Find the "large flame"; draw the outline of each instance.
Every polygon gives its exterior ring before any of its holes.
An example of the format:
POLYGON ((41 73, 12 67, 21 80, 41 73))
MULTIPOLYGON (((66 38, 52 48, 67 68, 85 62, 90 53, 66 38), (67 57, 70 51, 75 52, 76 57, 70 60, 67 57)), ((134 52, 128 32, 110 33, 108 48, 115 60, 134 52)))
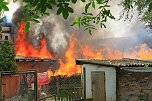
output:
POLYGON ((75 39, 71 39, 70 42, 69 47, 66 52, 65 55, 65 61, 64 62, 61 60, 59 61, 60 65, 60 69, 56 71, 55 75, 65 75, 70 76, 77 73, 81 73, 81 69, 79 65, 78 67, 75 63, 75 59, 77 58, 78 54, 75 50, 75 46, 76 40, 75 39))
POLYGON ((24 31, 25 25, 27 23, 24 23, 20 24, 20 27, 18 31, 18 35, 16 39, 16 47, 15 45, 16 49, 16 55, 21 56, 31 57, 46 58, 50 58, 54 55, 50 54, 50 53, 47 48, 46 45, 46 39, 44 38, 42 39, 41 44, 38 48, 39 49, 35 49, 31 43, 31 42, 28 38, 27 39, 28 33, 24 31))
POLYGON ((94 50, 88 46, 87 45, 83 45, 81 46, 81 50, 82 54, 81 52, 82 56, 85 56, 85 58, 94 58, 99 59, 103 58, 102 53, 101 54, 102 50, 94 50))
MULTIPOLYGON (((147 60, 151 60, 152 58, 152 49, 148 48, 146 44, 141 45, 134 48, 131 48, 127 50, 130 52, 122 52, 121 50, 113 49, 109 47, 102 49, 95 49, 91 48, 87 45, 81 44, 78 40, 77 41, 75 36, 72 36, 71 40, 69 42, 69 47, 68 47, 66 52, 65 53, 65 58, 64 60, 58 59, 60 64, 60 66, 58 70, 53 74, 52 72, 49 72, 49 77, 52 75, 56 76, 59 75, 63 75, 70 76, 77 73, 81 73, 81 69, 79 65, 78 67, 75 62, 75 59, 79 57, 86 58, 105 59, 112 59, 131 58, 135 58, 147 60), (75 47, 79 44, 81 46, 77 47, 75 47)), ((41 40, 41 45, 37 48, 39 49, 34 48, 29 39, 27 37, 28 35, 29 34, 24 31, 25 23, 21 23, 20 27, 18 31, 18 35, 16 39, 16 55, 28 57, 33 57, 46 58, 50 58, 54 56, 59 57, 51 54, 48 50, 46 44, 46 40, 45 38, 41 40)))

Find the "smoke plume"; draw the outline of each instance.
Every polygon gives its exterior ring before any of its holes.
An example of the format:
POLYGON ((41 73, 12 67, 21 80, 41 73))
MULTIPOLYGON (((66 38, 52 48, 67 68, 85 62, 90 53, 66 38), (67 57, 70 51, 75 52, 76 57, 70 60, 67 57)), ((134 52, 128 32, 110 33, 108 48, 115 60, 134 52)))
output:
MULTIPOLYGON (((118 20, 120 16, 120 12, 122 8, 117 4, 119 4, 121 0, 112 0, 112 2, 110 2, 112 15, 113 14, 116 18, 116 20, 107 19, 109 20, 106 24, 107 28, 103 28, 101 29, 99 25, 97 30, 92 33, 94 33, 93 35, 89 35, 87 31, 83 31, 82 27, 81 29, 75 28, 70 26, 74 18, 77 17, 81 16, 82 10, 82 8, 83 10, 85 5, 79 0, 76 5, 72 5, 75 11, 75 13, 71 14, 69 18, 66 20, 63 19, 61 15, 59 16, 56 15, 56 9, 49 11, 51 13, 50 16, 40 18, 40 23, 32 23, 31 26, 31 30, 29 34, 29 38, 30 38, 34 46, 37 47, 40 43, 42 38, 47 38, 47 46, 49 50, 53 53, 55 53, 62 57, 62 55, 66 49, 67 49, 70 38, 74 36, 71 35, 72 31, 78 34, 75 36, 79 41, 80 43, 85 44, 89 44, 91 47, 96 48, 100 48, 107 47, 108 45, 122 50, 126 50, 130 47, 133 47, 139 44, 146 43, 151 47, 152 45, 150 44, 149 44, 151 39, 146 33, 145 27, 139 19, 138 15, 136 11, 133 11, 134 15, 131 21, 118 20)), ((20 6, 19 7, 14 14, 12 20, 13 23, 17 23, 20 18, 22 14, 23 8, 24 7, 20 6)), ((95 15, 98 11, 93 10, 93 12, 95 15)))

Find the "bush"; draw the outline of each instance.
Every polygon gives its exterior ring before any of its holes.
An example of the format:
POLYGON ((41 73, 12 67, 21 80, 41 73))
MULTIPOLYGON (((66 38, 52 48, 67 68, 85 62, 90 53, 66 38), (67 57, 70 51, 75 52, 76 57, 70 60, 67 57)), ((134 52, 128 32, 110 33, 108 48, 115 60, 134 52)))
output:
POLYGON ((13 46, 12 42, 7 40, 2 40, 4 41, 0 41, 0 71, 16 71, 17 70, 17 66, 15 56, 16 56, 14 47, 13 46))

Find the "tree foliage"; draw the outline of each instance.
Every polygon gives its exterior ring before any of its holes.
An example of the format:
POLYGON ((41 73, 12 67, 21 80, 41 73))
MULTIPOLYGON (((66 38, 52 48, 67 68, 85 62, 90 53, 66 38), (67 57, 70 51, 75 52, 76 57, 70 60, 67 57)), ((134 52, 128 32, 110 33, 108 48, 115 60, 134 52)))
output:
MULTIPOLYGON (((71 13, 74 13, 74 8, 73 10, 72 5, 77 3, 79 1, 77 0, 23 0, 24 4, 24 17, 22 20, 28 21, 25 29, 27 31, 29 31, 30 27, 30 22, 33 21, 37 23, 39 23, 39 19, 43 16, 47 16, 51 14, 47 10, 50 9, 56 8, 57 9, 56 13, 58 14, 56 15, 62 15, 64 19, 67 19, 71 13)), ((108 4, 110 0, 81 0, 82 4, 83 2, 85 6, 85 8, 82 12, 81 16, 75 17, 72 26, 75 25, 79 27, 83 27, 85 29, 83 30, 88 30, 91 35, 91 33, 92 30, 96 30, 96 25, 98 25, 102 28, 104 27, 106 28, 105 22, 106 22, 108 18, 113 19, 115 19, 115 17, 111 14, 110 9, 110 5, 108 4), (92 9, 93 9, 100 11, 96 14, 93 13, 92 9)), ((122 5, 124 9, 123 16, 126 12, 126 18, 128 18, 128 16, 131 10, 136 8, 139 13, 139 15, 142 15, 141 20, 145 22, 146 23, 151 24, 152 22, 152 18, 151 20, 152 14, 152 0, 122 0, 121 6, 122 5)), ((0 12, 2 11, 6 11, 8 10, 7 5, 8 3, 3 0, 0 0, 0 12)))
POLYGON ((0 0, 0 17, 3 15, 4 11, 9 11, 9 8, 6 6, 10 3, 6 2, 4 1, 6 0, 0 0))
POLYGON ((0 71, 15 71, 17 68, 15 57, 16 56, 15 51, 13 47, 11 42, 6 40, 4 41, 0 41, 0 71))
MULTIPOLYGON (((22 1, 26 3, 25 5, 24 16, 25 17, 21 20, 25 20, 28 21, 27 25, 25 29, 28 31, 30 27, 30 21, 33 21, 37 23, 39 22, 38 20, 40 17, 45 15, 49 15, 48 9, 51 9, 56 8, 57 10, 57 15, 62 15, 64 19, 67 19, 71 13, 74 13, 74 9, 72 8, 71 4, 76 4, 77 0, 24 0, 22 1)), ((100 25, 102 29, 102 27, 106 27, 105 24, 106 20, 107 22, 107 18, 115 19, 113 18, 115 17, 111 14, 110 9, 106 9, 110 7, 108 4, 109 0, 88 0, 90 1, 80 0, 85 4, 85 8, 83 12, 81 17, 76 17, 72 25, 76 25, 80 27, 84 27, 84 30, 88 30, 91 35, 91 30, 96 30, 96 25, 100 25), (101 10, 100 11, 97 15, 94 15, 93 12, 88 12, 91 10, 89 10, 90 8, 97 9, 101 10)))
POLYGON ((124 0, 122 1, 122 5, 124 9, 124 10, 123 14, 127 13, 126 14, 127 17, 125 18, 129 19, 129 15, 132 9, 133 10, 134 9, 138 11, 140 18, 141 16, 141 22, 142 20, 145 24, 150 25, 152 25, 152 0, 124 0))

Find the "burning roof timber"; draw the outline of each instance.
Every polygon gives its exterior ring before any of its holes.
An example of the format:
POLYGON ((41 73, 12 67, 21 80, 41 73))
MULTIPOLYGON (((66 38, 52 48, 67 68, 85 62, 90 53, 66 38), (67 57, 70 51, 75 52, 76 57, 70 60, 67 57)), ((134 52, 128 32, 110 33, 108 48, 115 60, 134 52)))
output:
POLYGON ((108 60, 94 59, 78 59, 76 60, 76 64, 81 65, 86 64, 90 64, 101 65, 105 66, 120 67, 152 67, 152 61, 144 60, 133 59, 127 58, 122 58, 124 59, 120 59, 108 60))
POLYGON ((44 58, 30 57, 26 57, 16 56, 16 60, 17 62, 26 61, 30 62, 34 62, 38 61, 36 62, 41 61, 45 61, 56 62, 57 60, 53 58, 44 58))

